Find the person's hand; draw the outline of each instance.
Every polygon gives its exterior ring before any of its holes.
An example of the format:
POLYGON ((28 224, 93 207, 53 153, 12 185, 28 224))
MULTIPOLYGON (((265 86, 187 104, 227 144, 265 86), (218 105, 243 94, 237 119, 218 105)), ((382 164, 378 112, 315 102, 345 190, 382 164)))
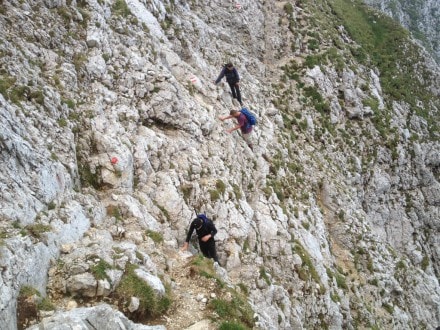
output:
POLYGON ((211 234, 209 234, 204 236, 200 239, 204 242, 206 242, 211 238, 211 234))
POLYGON ((225 117, 223 117, 219 116, 218 118, 222 121, 223 121, 227 118, 225 117))
POLYGON ((230 134, 231 132, 232 134, 232 129, 229 129, 225 131, 230 134))
POLYGON ((187 250, 189 245, 188 242, 185 242, 182 248, 181 247, 181 251, 186 251, 187 250))
POLYGON ((239 82, 235 82, 237 83, 234 85, 239 86, 239 82))

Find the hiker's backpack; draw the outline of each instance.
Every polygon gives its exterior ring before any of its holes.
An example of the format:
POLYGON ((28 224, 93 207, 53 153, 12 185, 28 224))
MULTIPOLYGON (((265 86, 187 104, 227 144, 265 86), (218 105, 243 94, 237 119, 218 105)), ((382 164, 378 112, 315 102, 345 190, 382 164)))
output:
POLYGON ((246 108, 243 108, 239 111, 243 114, 244 114, 247 120, 248 124, 247 126, 252 126, 257 124, 256 116, 246 108))
POLYGON ((197 217, 201 219, 202 219, 204 224, 207 224, 209 220, 206 216, 205 214, 198 214, 197 217))

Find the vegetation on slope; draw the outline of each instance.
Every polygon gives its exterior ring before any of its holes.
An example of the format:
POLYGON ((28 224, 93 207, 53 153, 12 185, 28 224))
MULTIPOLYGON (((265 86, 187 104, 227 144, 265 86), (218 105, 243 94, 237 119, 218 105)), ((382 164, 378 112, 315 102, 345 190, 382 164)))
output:
POLYGON ((410 105, 411 111, 427 120, 432 138, 438 139, 438 110, 432 114, 432 105, 439 107, 439 101, 429 88, 432 78, 423 58, 419 47, 410 41, 408 31, 386 15, 381 14, 370 9, 359 1, 335 0, 329 2, 339 20, 345 27, 355 42, 362 47, 352 49, 352 53, 359 62, 366 65, 379 68, 381 84, 390 101, 404 101, 410 105))

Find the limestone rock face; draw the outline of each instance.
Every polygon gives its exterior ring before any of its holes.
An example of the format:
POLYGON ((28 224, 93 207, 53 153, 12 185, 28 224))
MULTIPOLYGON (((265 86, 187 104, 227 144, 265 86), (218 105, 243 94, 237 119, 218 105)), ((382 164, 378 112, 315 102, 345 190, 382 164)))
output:
MULTIPOLYGON (((42 302, 53 301, 54 315, 39 311, 31 329, 216 329, 232 319, 247 327, 263 329, 342 328, 427 328, 440 322, 440 262, 440 152, 438 123, 440 74, 435 62, 409 40, 396 47, 394 75, 403 74, 402 56, 414 63, 411 91, 395 89, 390 94, 389 73, 371 65, 374 54, 363 54, 363 48, 335 14, 335 8, 324 2, 226 1, 56 0, 3 0, 0 8, 0 270, 0 324, 9 329, 17 328, 17 300, 30 290, 42 302), (224 64, 230 61, 238 68, 244 105, 256 114, 258 124, 252 129, 253 151, 238 131, 226 132, 237 125, 235 119, 219 120, 238 107, 225 80, 213 84, 224 64), (206 213, 218 229, 215 239, 220 264, 201 258, 197 239, 192 238, 188 252, 179 251, 195 213, 206 213), (134 324, 127 316, 146 324, 152 319, 142 308, 151 303, 163 314, 154 316, 161 326, 134 324), (131 284, 142 288, 123 297, 118 289, 131 284), (148 286, 155 295, 149 302, 142 294, 148 286), (167 303, 171 303, 170 313, 163 312, 167 303), (226 314, 217 306, 231 308, 226 314), (167 301, 169 291, 175 300, 167 301)), ((406 82, 410 73, 394 78, 393 85, 406 82)))

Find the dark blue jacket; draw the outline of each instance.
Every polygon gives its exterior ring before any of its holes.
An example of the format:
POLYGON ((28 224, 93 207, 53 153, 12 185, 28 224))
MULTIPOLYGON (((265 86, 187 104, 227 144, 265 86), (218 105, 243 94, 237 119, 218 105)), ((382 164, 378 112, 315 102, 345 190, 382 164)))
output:
POLYGON ((215 83, 218 84, 223 77, 226 76, 226 79, 229 84, 234 84, 238 82, 239 82, 240 78, 237 70, 234 68, 231 70, 230 70, 225 67, 224 66, 220 74, 216 80, 215 83))

